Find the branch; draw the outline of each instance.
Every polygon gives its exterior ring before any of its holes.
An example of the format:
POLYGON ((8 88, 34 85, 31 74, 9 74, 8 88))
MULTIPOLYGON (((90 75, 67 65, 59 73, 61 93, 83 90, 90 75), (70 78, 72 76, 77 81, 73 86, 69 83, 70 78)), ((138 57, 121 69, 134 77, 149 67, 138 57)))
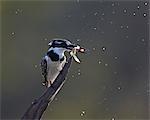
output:
POLYGON ((65 65, 63 69, 60 73, 56 79, 53 83, 53 85, 48 88, 39 98, 34 100, 25 113, 22 117, 21 119, 23 120, 26 119, 37 119, 35 120, 39 119, 38 120, 42 117, 42 115, 46 109, 48 105, 49 102, 53 102, 51 101, 53 100, 55 96, 62 87, 65 81, 65 78, 68 72, 68 70, 70 66, 72 61, 72 57, 70 57, 68 61, 65 65))

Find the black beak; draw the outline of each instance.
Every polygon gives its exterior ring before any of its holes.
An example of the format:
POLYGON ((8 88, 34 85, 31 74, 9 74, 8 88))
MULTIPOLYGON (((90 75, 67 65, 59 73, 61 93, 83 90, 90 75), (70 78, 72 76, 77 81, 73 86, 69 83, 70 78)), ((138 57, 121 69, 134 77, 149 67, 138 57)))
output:
POLYGON ((69 45, 68 44, 67 49, 72 50, 75 48, 78 52, 85 53, 85 48, 81 47, 78 45, 69 45))

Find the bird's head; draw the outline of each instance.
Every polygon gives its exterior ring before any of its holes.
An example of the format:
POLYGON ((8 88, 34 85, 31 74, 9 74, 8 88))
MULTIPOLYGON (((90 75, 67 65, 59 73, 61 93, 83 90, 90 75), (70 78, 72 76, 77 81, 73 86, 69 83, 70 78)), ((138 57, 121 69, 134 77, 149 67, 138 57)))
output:
POLYGON ((50 49, 56 49, 63 52, 68 51, 69 52, 73 50, 74 48, 78 48, 76 49, 80 52, 82 52, 82 48, 78 45, 72 44, 69 40, 57 38, 54 39, 48 44, 50 49))

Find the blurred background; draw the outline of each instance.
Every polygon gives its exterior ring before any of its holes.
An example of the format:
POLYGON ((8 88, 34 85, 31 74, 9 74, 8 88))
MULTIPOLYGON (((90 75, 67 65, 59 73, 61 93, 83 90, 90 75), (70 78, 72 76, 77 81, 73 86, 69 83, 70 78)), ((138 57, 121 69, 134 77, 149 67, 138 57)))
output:
POLYGON ((149 37, 149 1, 124 1, 120 2, 114 1, 83 1, 77 0, 75 1, 1 1, 2 39, 2 88, 1 119, 19 119, 23 114, 34 99, 40 96, 45 89, 41 84, 42 80, 39 63, 40 64, 41 60, 48 48, 49 41, 53 38, 65 38, 86 48, 88 53, 84 54, 77 54, 82 62, 79 64, 73 61, 67 77, 67 81, 52 103, 48 107, 42 118, 45 119, 113 119, 149 119, 148 108, 150 107, 148 103, 148 97, 150 92, 149 87, 148 74, 149 59, 148 55, 149 49, 148 45, 149 37))

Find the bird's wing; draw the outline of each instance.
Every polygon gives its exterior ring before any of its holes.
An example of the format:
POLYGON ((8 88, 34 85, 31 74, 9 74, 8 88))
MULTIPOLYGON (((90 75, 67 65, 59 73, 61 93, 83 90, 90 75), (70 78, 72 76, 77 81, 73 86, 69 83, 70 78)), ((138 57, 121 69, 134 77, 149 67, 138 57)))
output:
POLYGON ((47 61, 44 57, 41 62, 41 66, 42 76, 43 76, 45 81, 43 82, 46 83, 47 81, 47 61))

